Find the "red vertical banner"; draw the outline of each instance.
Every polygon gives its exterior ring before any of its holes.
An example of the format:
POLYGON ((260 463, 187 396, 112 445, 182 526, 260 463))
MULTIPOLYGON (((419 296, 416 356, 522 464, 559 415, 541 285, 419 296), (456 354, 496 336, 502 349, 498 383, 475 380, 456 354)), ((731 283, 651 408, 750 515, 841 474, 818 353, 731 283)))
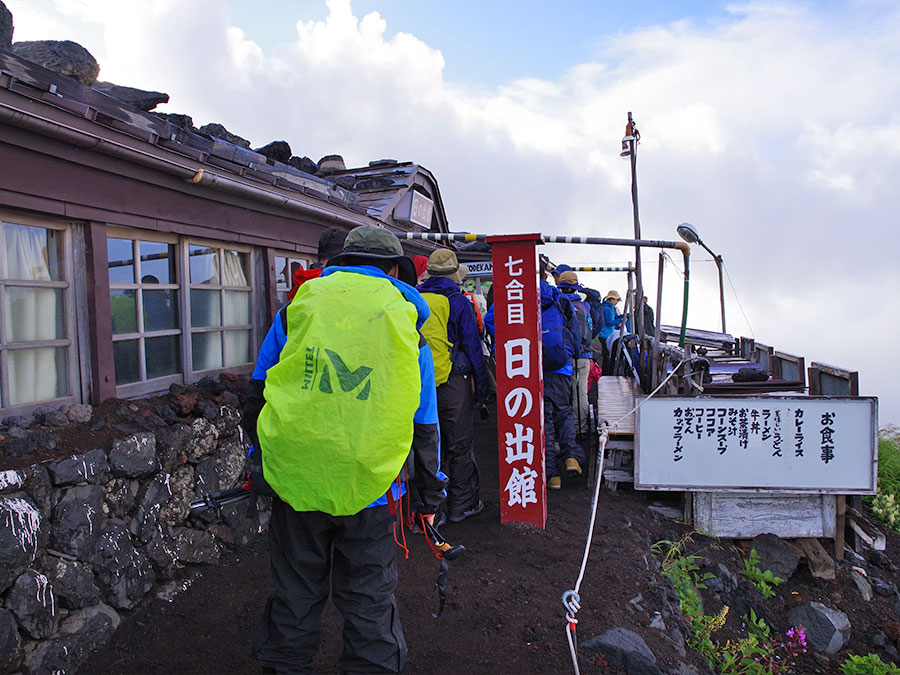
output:
POLYGON ((542 243, 541 234, 489 236, 487 240, 492 244, 493 290, 494 310, 501 522, 526 522, 544 528, 547 516, 540 311, 537 245, 542 243))

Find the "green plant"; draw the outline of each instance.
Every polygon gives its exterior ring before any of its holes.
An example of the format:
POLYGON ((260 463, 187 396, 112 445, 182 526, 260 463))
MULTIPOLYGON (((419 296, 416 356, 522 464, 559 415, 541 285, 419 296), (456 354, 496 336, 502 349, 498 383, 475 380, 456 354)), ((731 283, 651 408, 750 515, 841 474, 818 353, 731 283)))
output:
POLYGON ((878 445, 878 491, 874 497, 866 497, 865 501, 870 507, 874 515, 889 527, 895 530, 900 530, 900 428, 890 425, 881 430, 878 445))
POLYGON ((746 576, 761 592, 765 598, 770 598, 776 594, 772 587, 777 586, 783 583, 783 579, 774 575, 770 570, 760 570, 759 565, 760 558, 756 549, 751 549, 749 556, 744 562, 744 572, 746 576))
POLYGON ((714 635, 725 623, 729 610, 727 606, 713 616, 704 614, 698 591, 713 574, 701 573, 698 561, 703 559, 696 554, 686 555, 682 552, 686 542, 692 541, 688 536, 677 542, 663 540, 653 545, 653 550, 661 559, 664 574, 671 580, 680 601, 683 614, 690 622, 692 633, 686 640, 689 647, 704 656, 711 667, 718 672, 733 675, 772 675, 792 666, 797 658, 805 652, 805 634, 802 628, 793 628, 786 634, 787 640, 772 637, 768 625, 752 611, 743 619, 748 630, 747 637, 721 645, 714 642, 714 635))
POLYGON ((856 655, 851 655, 840 665, 840 671, 845 675, 900 675, 900 668, 894 664, 886 663, 876 654, 871 653, 864 656, 856 655))

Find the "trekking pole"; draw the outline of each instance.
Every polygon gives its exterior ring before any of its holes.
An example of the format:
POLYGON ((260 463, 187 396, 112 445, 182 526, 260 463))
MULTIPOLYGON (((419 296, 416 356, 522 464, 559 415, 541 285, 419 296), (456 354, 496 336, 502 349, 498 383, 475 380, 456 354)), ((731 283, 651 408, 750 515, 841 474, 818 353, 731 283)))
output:
POLYGON ((431 615, 436 619, 440 617, 446 604, 446 589, 449 572, 449 562, 459 557, 466 550, 463 545, 452 546, 446 542, 435 526, 420 514, 420 521, 428 543, 440 561, 439 569, 435 583, 435 587, 438 594, 438 610, 431 615))
POLYGON ((190 502, 190 514, 198 514, 213 509, 218 510, 227 505, 251 497, 252 493, 248 488, 240 486, 219 492, 213 493, 205 497, 195 499, 190 502))

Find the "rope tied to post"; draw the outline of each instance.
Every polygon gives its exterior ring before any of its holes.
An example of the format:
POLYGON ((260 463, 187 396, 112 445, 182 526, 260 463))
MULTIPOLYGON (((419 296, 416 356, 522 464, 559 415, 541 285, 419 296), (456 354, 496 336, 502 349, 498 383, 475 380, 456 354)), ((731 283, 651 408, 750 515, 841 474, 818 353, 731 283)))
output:
POLYGON ((605 420, 600 420, 597 461, 598 465, 597 478, 592 499, 590 523, 582 563, 574 588, 563 592, 561 600, 565 609, 566 635, 575 674, 580 675, 580 670, 578 664, 576 640, 576 628, 578 621, 575 614, 581 609, 581 599, 579 594, 580 586, 583 580, 590 551, 596 519, 600 487, 603 479, 603 468, 605 449, 608 440, 610 428, 616 428, 620 422, 636 412, 645 402, 657 394, 675 374, 687 359, 683 359, 650 394, 631 410, 617 420, 611 425, 605 420))

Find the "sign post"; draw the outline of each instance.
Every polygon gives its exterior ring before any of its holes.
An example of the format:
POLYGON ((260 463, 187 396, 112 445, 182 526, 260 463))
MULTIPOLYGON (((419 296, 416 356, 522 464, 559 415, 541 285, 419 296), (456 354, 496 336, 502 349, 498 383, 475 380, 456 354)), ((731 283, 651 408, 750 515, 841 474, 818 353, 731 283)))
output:
POLYGON ((502 523, 517 521, 545 527, 547 516, 540 311, 537 245, 542 243, 541 234, 488 236, 487 241, 492 244, 492 255, 495 333, 500 498, 502 523))

